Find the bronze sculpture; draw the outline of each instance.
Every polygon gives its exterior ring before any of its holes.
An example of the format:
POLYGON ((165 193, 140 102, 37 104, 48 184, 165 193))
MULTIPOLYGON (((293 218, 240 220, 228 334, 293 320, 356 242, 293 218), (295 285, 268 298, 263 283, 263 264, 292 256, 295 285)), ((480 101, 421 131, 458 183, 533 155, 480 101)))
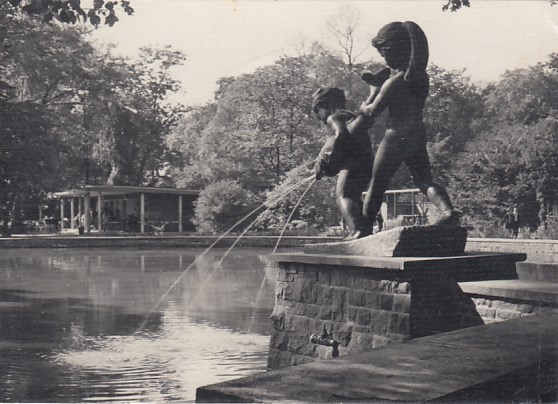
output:
MULTIPOLYGON (((339 175, 336 186, 336 200, 344 220, 351 232, 345 240, 357 239, 371 234, 373 221, 364 216, 362 194, 368 186, 371 178, 371 168, 373 164, 373 157, 370 140, 367 132, 374 120, 345 110, 345 95, 341 89, 334 87, 324 87, 317 90, 313 95, 313 109, 319 119, 333 130, 333 135, 328 137, 313 167, 317 180, 324 176, 332 176, 339 175)), ((363 77, 371 86, 371 100, 382 84, 389 76, 389 69, 385 69, 376 75, 368 73, 363 77)))
POLYGON ((358 116, 345 110, 345 98, 342 90, 331 87, 323 87, 313 94, 313 108, 319 119, 333 129, 334 135, 328 138, 313 167, 317 179, 324 175, 331 176, 339 174, 336 190, 337 202, 343 217, 351 232, 345 240, 362 238, 372 233, 372 226, 379 212, 385 192, 391 179, 402 163, 407 164, 416 185, 439 210, 439 216, 435 224, 458 224, 458 216, 445 189, 433 181, 426 145, 426 130, 421 116, 429 89, 429 79, 426 69, 428 61, 428 44, 425 34, 415 22, 391 22, 383 27, 372 41, 372 45, 376 48, 394 73, 390 78, 390 70, 386 69, 375 75, 369 72, 364 72, 361 78, 371 86, 370 96, 361 106, 358 116), (373 159, 367 132, 377 116, 385 110, 389 111, 388 128, 373 159), (365 200, 361 203, 361 192, 367 190, 365 200))
POLYGON ((384 193, 387 189, 390 180, 402 163, 406 164, 412 174, 415 184, 439 210, 439 216, 435 224, 457 224, 458 216, 445 189, 433 181, 426 146, 426 132, 422 117, 422 113, 429 90, 429 79, 426 69, 428 61, 428 45, 426 36, 422 30, 415 22, 392 22, 382 28, 371 42, 395 74, 384 82, 373 99, 361 104, 360 113, 369 118, 373 119, 386 109, 389 111, 388 127, 375 155, 370 184, 364 202, 364 215, 369 218, 374 218, 380 209, 384 193))

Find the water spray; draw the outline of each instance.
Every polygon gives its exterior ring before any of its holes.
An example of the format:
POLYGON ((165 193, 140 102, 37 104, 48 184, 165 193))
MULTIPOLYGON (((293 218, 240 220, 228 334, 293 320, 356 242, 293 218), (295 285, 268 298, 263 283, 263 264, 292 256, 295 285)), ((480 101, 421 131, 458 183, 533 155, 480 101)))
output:
MULTIPOLYGON (((145 326, 150 316, 165 299, 168 295, 198 261, 226 236, 239 225, 261 209, 262 207, 267 206, 266 203, 263 203, 253 210, 232 226, 220 236, 196 258, 194 260, 180 275, 147 313, 144 317, 137 332, 141 332, 145 326)), ((314 175, 311 175, 288 188, 286 192, 268 202, 269 206, 264 210, 267 211, 277 203, 284 198, 291 192, 303 184, 315 179, 314 175)), ((260 218, 258 217, 250 226, 260 218)))

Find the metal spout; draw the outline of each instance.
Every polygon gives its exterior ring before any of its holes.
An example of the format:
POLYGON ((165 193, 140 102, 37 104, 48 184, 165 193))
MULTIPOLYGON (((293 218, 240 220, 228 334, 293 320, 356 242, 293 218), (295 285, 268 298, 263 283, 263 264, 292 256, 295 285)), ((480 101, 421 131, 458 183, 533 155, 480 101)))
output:
POLYGON ((335 340, 332 337, 327 331, 324 326, 323 332, 319 335, 315 334, 311 334, 309 341, 315 344, 327 346, 331 346, 333 348, 332 357, 338 357, 339 355, 338 347, 339 343, 335 340))

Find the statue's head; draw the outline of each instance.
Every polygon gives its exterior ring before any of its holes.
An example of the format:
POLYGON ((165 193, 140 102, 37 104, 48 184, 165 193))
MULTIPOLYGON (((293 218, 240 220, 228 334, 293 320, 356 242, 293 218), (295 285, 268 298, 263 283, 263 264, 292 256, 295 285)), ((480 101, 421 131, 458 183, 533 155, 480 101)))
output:
POLYGON ((344 91, 336 87, 330 87, 328 86, 319 88, 312 96, 312 108, 314 112, 319 115, 322 120, 324 120, 324 117, 320 115, 320 110, 324 111, 328 115, 334 112, 335 110, 345 108, 346 100, 345 96, 344 91))
POLYGON ((405 71, 405 80, 412 81, 414 76, 424 74, 428 61, 428 45, 426 37, 421 28, 414 22, 408 21, 406 22, 393 22, 382 27, 374 39, 372 39, 372 44, 378 51, 386 61, 391 68, 405 71))

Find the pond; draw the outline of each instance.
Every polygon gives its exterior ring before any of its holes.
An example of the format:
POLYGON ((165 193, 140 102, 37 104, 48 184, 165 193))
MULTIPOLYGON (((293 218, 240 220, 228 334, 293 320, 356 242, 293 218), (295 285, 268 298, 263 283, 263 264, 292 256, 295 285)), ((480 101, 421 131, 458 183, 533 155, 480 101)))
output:
POLYGON ((62 249, 15 249, 1 251, 0 260, 0 402, 9 402, 194 401, 197 387, 265 371, 271 326, 270 314, 273 308, 276 270, 269 258, 270 250, 235 249, 220 263, 225 250, 215 249, 199 258, 194 265, 190 265, 204 250, 62 249))

